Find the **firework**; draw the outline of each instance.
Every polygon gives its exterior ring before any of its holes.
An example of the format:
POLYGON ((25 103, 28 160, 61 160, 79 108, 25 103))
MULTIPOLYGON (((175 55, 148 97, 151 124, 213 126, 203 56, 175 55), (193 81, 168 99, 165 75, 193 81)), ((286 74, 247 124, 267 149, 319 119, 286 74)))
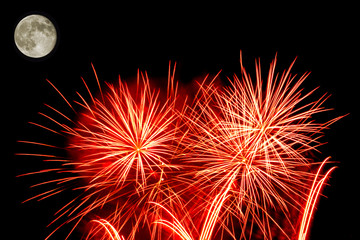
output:
POLYGON ((321 144, 319 139, 324 129, 340 118, 336 118, 324 123, 316 123, 313 115, 330 110, 323 107, 323 103, 327 98, 326 94, 315 101, 306 101, 315 90, 305 93, 300 87, 309 74, 307 72, 298 78, 290 73, 294 63, 281 75, 275 73, 276 58, 271 64, 265 83, 262 77, 260 63, 256 61, 256 78, 254 83, 251 77, 246 71, 241 60, 241 79, 234 75, 233 79, 228 79, 230 83, 229 87, 220 88, 216 83, 217 75, 211 82, 206 79, 199 86, 199 91, 192 107, 188 108, 185 116, 189 129, 183 143, 186 154, 183 160, 189 168, 189 172, 197 179, 195 185, 214 196, 225 189, 228 193, 228 201, 222 200, 223 212, 217 219, 228 234, 234 238, 249 239, 254 235, 267 239, 272 239, 272 231, 289 238, 297 232, 291 212, 298 211, 305 200, 301 192, 312 187, 309 179, 314 179, 314 174, 311 169, 315 162, 307 156, 321 144), (240 229, 240 234, 235 232, 234 229, 240 229), (287 219, 281 223, 277 219, 287 219), (236 227, 235 221, 239 222, 236 227))
MULTIPOLYGON (((275 72, 276 56, 264 80, 259 60, 255 64, 255 79, 249 75, 240 59, 241 76, 234 75, 224 87, 219 82, 220 71, 211 81, 208 76, 198 85, 199 89, 191 105, 186 105, 186 100, 179 100, 178 87, 174 80, 175 65, 173 71, 169 65, 167 94, 153 88, 146 73, 138 72, 136 83, 127 85, 120 78, 116 84, 107 83, 104 89, 94 69, 99 92, 98 97, 93 94, 83 78, 88 97, 78 93, 79 101, 71 102, 49 81, 50 85, 57 91, 65 103, 76 116, 76 121, 52 106, 46 105, 54 115, 39 113, 58 128, 36 123, 32 124, 51 132, 65 137, 67 158, 59 157, 54 154, 19 154, 45 158, 45 161, 55 163, 56 167, 26 174, 54 174, 54 178, 35 185, 32 187, 47 185, 54 187, 29 199, 42 200, 71 188, 77 195, 59 209, 50 225, 57 225, 50 235, 66 224, 73 224, 69 235, 81 224, 90 221, 94 227, 90 230, 87 239, 94 238, 120 240, 142 238, 155 240, 177 238, 184 240, 237 239, 306 239, 314 209, 324 183, 334 168, 321 175, 327 159, 319 163, 312 155, 322 143, 321 138, 323 130, 342 117, 323 122, 316 121, 316 115, 329 110, 323 106, 327 98, 326 94, 315 100, 311 100, 316 89, 305 93, 301 86, 310 73, 299 76, 290 73, 295 61, 281 74, 275 72)), ((31 141, 20 141, 54 150, 60 148, 50 144, 31 141)))
MULTIPOLYGON (((151 229, 151 236, 155 238, 157 225, 151 225, 152 221, 146 213, 149 209, 148 201, 166 201, 170 204, 178 203, 176 194, 171 187, 171 181, 169 177, 176 168, 171 162, 177 147, 178 114, 176 109, 177 87, 174 83, 174 73, 169 66, 168 90, 166 96, 151 88, 147 74, 138 72, 136 87, 132 88, 122 82, 120 78, 117 85, 107 84, 107 89, 103 90, 94 69, 95 76, 100 90, 100 97, 94 97, 83 79, 91 101, 86 101, 82 95, 78 94, 81 101, 75 102, 80 107, 80 111, 76 111, 74 107, 49 80, 49 82, 61 96, 66 103, 78 115, 78 120, 74 121, 51 106, 47 105, 52 111, 71 123, 65 124, 47 114, 40 114, 60 127, 59 132, 39 124, 34 124, 52 132, 64 135, 69 143, 67 149, 71 159, 52 159, 61 163, 61 167, 40 171, 35 173, 53 172, 60 173, 68 173, 72 175, 44 182, 38 185, 55 183, 57 187, 31 198, 40 200, 59 193, 69 187, 81 193, 55 213, 56 217, 53 223, 61 219, 65 219, 61 226, 70 222, 74 222, 74 227, 71 231, 87 216, 98 212, 102 209, 110 208, 107 218, 118 224, 120 229, 133 225, 129 239, 134 239, 137 228, 143 227, 146 221, 151 229)), ((151 210, 157 215, 162 214, 153 205, 151 210)), ((39 145, 46 145, 41 143, 22 141, 39 145)), ((43 158, 43 154, 34 154, 43 158)))

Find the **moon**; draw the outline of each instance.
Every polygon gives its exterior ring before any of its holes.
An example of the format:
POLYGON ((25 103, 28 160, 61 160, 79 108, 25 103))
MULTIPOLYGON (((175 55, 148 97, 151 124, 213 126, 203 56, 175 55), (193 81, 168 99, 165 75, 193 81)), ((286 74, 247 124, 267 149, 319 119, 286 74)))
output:
POLYGON ((57 34, 56 29, 53 23, 47 18, 41 15, 33 14, 25 17, 18 23, 15 29, 14 36, 14 40, 16 45, 20 52, 29 57, 34 58, 39 58, 43 57, 47 55, 54 49, 57 39, 57 34))

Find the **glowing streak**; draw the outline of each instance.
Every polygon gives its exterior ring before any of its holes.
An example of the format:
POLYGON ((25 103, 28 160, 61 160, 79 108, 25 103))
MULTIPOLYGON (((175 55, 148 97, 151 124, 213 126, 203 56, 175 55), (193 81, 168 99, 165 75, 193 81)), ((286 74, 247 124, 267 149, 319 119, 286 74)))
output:
POLYGON ((76 112, 72 106, 68 101, 63 95, 55 86, 50 80, 46 79, 49 84, 54 88, 63 99, 71 109, 75 112, 76 112))
POLYGON ((229 182, 226 188, 216 196, 212 202, 207 214, 201 233, 199 240, 207 240, 211 239, 212 234, 214 230, 215 225, 218 219, 220 211, 224 203, 228 196, 228 193, 232 186, 236 176, 237 176, 237 173, 233 173, 228 182, 229 182))
POLYGON ((176 234, 183 240, 193 240, 193 238, 190 234, 176 217, 170 211, 160 204, 155 202, 149 202, 158 206, 164 210, 170 215, 173 220, 171 223, 170 221, 163 219, 159 219, 154 222, 155 224, 159 224, 163 225, 167 227, 176 234))
POLYGON ((108 235, 111 239, 112 240, 125 240, 124 236, 120 236, 116 229, 106 220, 105 219, 102 219, 98 220, 93 220, 91 221, 100 224, 105 230, 108 235))
POLYGON ((325 164, 325 162, 330 158, 328 158, 323 161, 318 170, 313 181, 312 187, 311 187, 306 204, 303 215, 300 227, 299 235, 298 240, 306 240, 307 235, 309 230, 309 226, 314 213, 314 209, 319 198, 321 191, 326 179, 328 178, 331 173, 335 168, 336 167, 333 167, 327 171, 325 175, 318 181, 319 176, 322 169, 325 164))

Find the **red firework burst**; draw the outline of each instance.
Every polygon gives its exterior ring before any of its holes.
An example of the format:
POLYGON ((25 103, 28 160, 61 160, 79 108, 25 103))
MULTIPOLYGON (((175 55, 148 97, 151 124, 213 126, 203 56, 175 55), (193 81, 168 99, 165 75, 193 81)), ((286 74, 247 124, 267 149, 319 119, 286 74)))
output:
MULTIPOLYGON (((168 90, 166 96, 160 95, 160 91, 152 90, 147 74, 138 72, 136 87, 132 89, 122 82, 119 76, 118 85, 108 84, 105 92, 102 89, 94 69, 101 96, 95 99, 84 81, 87 90, 91 100, 87 102, 81 94, 78 94, 82 102, 76 102, 81 108, 78 121, 74 122, 53 107, 48 106, 74 125, 63 124, 46 114, 41 114, 61 127, 61 134, 65 135, 69 142, 67 149, 72 157, 67 160, 61 160, 62 164, 60 168, 50 169, 35 173, 52 172, 70 172, 73 176, 48 181, 40 184, 55 183, 63 186, 40 194, 32 198, 42 199, 60 192, 73 181, 77 182, 75 189, 81 191, 80 195, 64 206, 56 213, 57 217, 54 222, 66 216, 64 223, 75 222, 74 228, 89 214, 98 214, 100 208, 109 215, 105 216, 111 220, 118 229, 127 228, 132 228, 129 239, 133 239, 138 228, 142 228, 146 221, 151 229, 151 236, 155 239, 157 226, 150 224, 154 221, 147 215, 150 206, 154 216, 162 213, 158 208, 147 204, 148 201, 167 202, 171 205, 176 203, 181 204, 171 186, 171 179, 167 177, 177 168, 171 162, 176 150, 179 136, 177 132, 179 121, 176 108, 177 96, 177 87, 174 83, 174 70, 171 75, 169 66, 168 90), (110 215, 105 209, 110 208, 110 215)), ((71 109, 75 109, 53 84, 49 82, 64 99, 71 109)), ((56 132, 42 125, 35 124, 50 131, 56 132)), ((39 145, 43 143, 34 143, 39 145)))
MULTIPOLYGON (((146 73, 138 73, 135 87, 128 86, 119 78, 118 84, 107 84, 107 88, 102 88, 94 69, 95 76, 99 87, 99 97, 94 97, 85 81, 88 97, 79 94, 80 100, 74 105, 68 101, 54 85, 49 81, 66 103, 77 114, 77 121, 72 120, 59 110, 47 105, 61 120, 46 114, 40 114, 54 123, 61 129, 55 130, 42 124, 32 123, 49 131, 65 136, 68 143, 66 149, 69 155, 68 159, 45 154, 24 154, 45 157, 47 161, 61 163, 57 167, 39 171, 34 173, 56 173, 56 178, 35 185, 50 185, 56 187, 30 198, 41 200, 70 188, 77 191, 78 195, 59 209, 52 224, 59 223, 50 236, 63 225, 72 223, 73 227, 69 234, 82 222, 90 222, 91 227, 85 239, 106 239, 119 240, 140 238, 145 239, 180 239, 184 240, 236 239, 295 239, 302 240, 306 238, 314 208, 323 185, 333 168, 327 171, 324 175, 320 174, 326 161, 318 162, 309 156, 322 144, 320 140, 323 130, 342 117, 332 119, 324 123, 315 121, 317 114, 331 110, 322 107, 328 96, 324 95, 315 101, 308 100, 316 90, 305 93, 300 86, 309 74, 305 73, 299 77, 290 73, 294 62, 281 74, 275 73, 276 57, 271 64, 266 79, 262 77, 260 61, 256 62, 255 82, 246 71, 241 61, 241 77, 228 78, 230 84, 224 87, 217 83, 218 74, 210 81, 206 79, 201 83, 192 105, 186 106, 186 101, 179 101, 178 87, 174 80, 174 70, 169 67, 167 94, 153 88, 146 73), (171 230, 168 235, 161 227, 171 230), (57 176, 66 173, 65 178, 57 176)), ((54 148, 51 144, 28 141, 21 142, 54 148)))
MULTIPOLYGON (((295 235, 298 230, 293 218, 302 211, 303 204, 305 200, 303 192, 310 188, 315 175, 311 170, 311 166, 318 163, 307 157, 309 152, 316 150, 323 130, 340 118, 336 118, 324 123, 318 123, 314 121, 313 115, 329 110, 322 106, 327 98, 326 94, 315 101, 306 103, 307 98, 316 90, 304 94, 300 86, 309 74, 307 73, 298 78, 290 73, 294 63, 281 75, 275 73, 276 58, 271 64, 265 83, 261 74, 260 62, 256 64, 256 76, 255 84, 241 63, 241 79, 234 75, 229 87, 220 88, 215 83, 217 76, 208 83, 206 79, 200 85, 199 92, 193 106, 189 108, 184 117, 187 119, 188 132, 183 142, 186 153, 183 160, 197 179, 193 185, 201 187, 203 192, 210 192, 210 195, 217 196, 226 190, 229 199, 223 202, 223 211, 218 220, 227 233, 234 238, 246 239, 252 236, 268 239, 272 239, 274 232, 280 237, 290 238, 295 235)), ((211 201, 203 201, 203 209, 208 209, 207 205, 213 205, 211 201)), ((200 239, 209 239, 210 236, 204 237, 200 234, 200 239)))

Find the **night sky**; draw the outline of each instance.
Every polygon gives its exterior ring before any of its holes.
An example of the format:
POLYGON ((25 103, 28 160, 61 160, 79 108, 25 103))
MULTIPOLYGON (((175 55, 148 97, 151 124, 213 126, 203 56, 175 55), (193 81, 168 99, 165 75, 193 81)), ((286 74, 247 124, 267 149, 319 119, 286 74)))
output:
POLYGON ((331 156, 337 167, 323 193, 328 197, 322 197, 313 224, 310 239, 359 239, 359 156, 359 81, 359 19, 352 14, 353 6, 331 6, 312 8, 315 6, 264 6, 262 10, 238 4, 231 6, 198 6, 181 4, 149 5, 121 3, 111 6, 100 6, 95 2, 89 2, 85 5, 66 6, 61 2, 57 4, 20 6, 6 6, 6 20, 0 21, 6 25, 1 35, 3 45, 1 70, 2 84, 2 152, 3 171, 2 206, 6 215, 1 216, 6 222, 3 234, 12 234, 11 239, 44 239, 49 232, 45 227, 53 218, 52 214, 59 208, 58 202, 67 195, 40 201, 21 202, 35 195, 30 186, 44 180, 38 176, 17 178, 16 175, 31 171, 41 170, 44 166, 39 160, 14 155, 31 149, 15 141, 19 140, 35 140, 56 143, 57 139, 27 123, 44 121, 37 113, 46 110, 44 103, 66 109, 65 103, 45 80, 49 79, 70 100, 77 100, 76 91, 85 92, 80 76, 84 77, 92 89, 96 91, 96 83, 91 67, 93 63, 101 80, 109 82, 116 81, 119 73, 126 82, 135 77, 138 69, 147 71, 150 79, 166 80, 169 61, 177 62, 176 79, 184 84, 222 70, 222 78, 230 77, 235 73, 240 74, 239 55, 241 49, 247 71, 254 74, 254 59, 260 57, 263 68, 267 68, 273 57, 278 54, 278 72, 288 67, 294 58, 299 57, 292 71, 300 74, 311 70, 311 74, 303 86, 309 91, 319 86, 318 97, 327 92, 332 96, 325 105, 336 110, 323 114, 325 119, 350 113, 347 117, 336 123, 327 130, 323 139, 327 144, 319 148, 323 158, 331 156), (23 56, 16 48, 13 39, 14 29, 21 18, 32 13, 44 14, 53 21, 59 33, 56 50, 42 60, 32 60, 23 56))

